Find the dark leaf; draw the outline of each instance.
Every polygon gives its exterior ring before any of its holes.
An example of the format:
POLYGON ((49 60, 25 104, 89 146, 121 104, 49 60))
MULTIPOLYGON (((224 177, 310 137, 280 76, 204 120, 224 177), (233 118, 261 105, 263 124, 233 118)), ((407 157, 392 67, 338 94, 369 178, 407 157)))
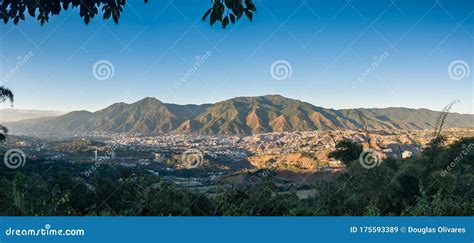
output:
POLYGON ((202 19, 202 21, 205 21, 211 12, 212 10, 212 8, 209 8, 203 16, 202 19))
POLYGON ((229 17, 227 16, 223 19, 222 23, 222 27, 225 28, 226 28, 226 27, 229 23, 229 17))
POLYGON ((250 11, 246 9, 245 12, 245 14, 250 21, 251 23, 253 18, 253 13, 250 11))

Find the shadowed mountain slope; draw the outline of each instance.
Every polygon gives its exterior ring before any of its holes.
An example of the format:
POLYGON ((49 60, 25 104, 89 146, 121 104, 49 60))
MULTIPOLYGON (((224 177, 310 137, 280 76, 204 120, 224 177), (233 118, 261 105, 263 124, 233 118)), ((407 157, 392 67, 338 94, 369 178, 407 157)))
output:
MULTIPOLYGON (((61 116, 19 121, 8 124, 12 132, 45 133, 70 132, 77 133, 97 132, 157 134, 164 133, 193 133, 207 135, 245 135, 269 132, 321 130, 354 129, 362 128, 361 118, 373 129, 428 129, 433 128, 439 112, 423 109, 395 108, 371 109, 348 109, 338 110, 321 108, 308 103, 278 95, 268 95, 255 97, 239 97, 211 104, 195 105, 180 105, 163 103, 155 98, 146 98, 131 104, 117 103, 93 113, 85 111, 75 111, 61 116)), ((474 115, 451 113, 446 122, 447 127, 474 127, 474 115)))

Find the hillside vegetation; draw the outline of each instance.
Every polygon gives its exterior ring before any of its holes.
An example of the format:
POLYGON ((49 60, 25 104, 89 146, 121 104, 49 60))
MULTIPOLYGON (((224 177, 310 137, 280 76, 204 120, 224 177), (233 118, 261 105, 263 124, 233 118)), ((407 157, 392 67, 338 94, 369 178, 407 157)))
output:
MULTIPOLYGON (((196 105, 186 105, 166 104, 154 98, 146 98, 131 104, 117 103, 93 113, 85 111, 76 111, 57 117, 34 119, 7 124, 12 133, 77 133, 98 132, 155 134, 166 133, 192 133, 206 135, 246 135, 270 132, 353 129, 359 129, 363 127, 365 122, 369 128, 374 130, 395 129, 413 130, 422 129, 433 129, 439 112, 423 109, 394 108, 374 109, 353 109, 337 110, 321 108, 302 101, 291 99, 278 95, 269 95, 256 97, 240 97, 212 104, 196 105)), ((446 122, 445 127, 474 127, 474 115, 451 113, 446 122)))
MULTIPOLYGON (((225 215, 420 215, 424 216, 447 215, 460 215, 469 216, 474 214, 474 190, 472 186, 474 177, 474 138, 465 138, 448 146, 441 146, 441 142, 433 142, 419 155, 403 160, 388 159, 381 162, 379 166, 369 169, 362 167, 358 159, 345 160, 347 171, 338 175, 334 180, 317 182, 311 186, 317 193, 300 200, 295 191, 277 191, 272 175, 255 181, 251 188, 222 188, 220 193, 211 195, 189 190, 163 180, 159 177, 126 169, 117 170, 105 164, 100 166, 89 178, 82 173, 89 165, 62 163, 31 163, 18 171, 10 170, 3 167, 0 171, 0 211, 2 215, 188 215, 206 215, 210 216, 225 215)), ((358 150, 358 145, 348 146, 358 150)))

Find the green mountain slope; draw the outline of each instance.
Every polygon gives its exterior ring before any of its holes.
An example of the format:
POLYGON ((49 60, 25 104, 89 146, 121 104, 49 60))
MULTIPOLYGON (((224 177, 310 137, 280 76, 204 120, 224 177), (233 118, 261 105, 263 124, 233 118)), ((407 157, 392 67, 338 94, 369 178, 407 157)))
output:
MULTIPOLYGON (((186 105, 166 104, 154 98, 146 98, 131 104, 117 103, 96 112, 78 111, 55 117, 25 120, 7 124, 12 132, 45 133, 68 132, 78 133, 97 132, 161 134, 162 133, 192 133, 210 135, 245 135, 270 132, 323 130, 350 129, 363 128, 362 118, 371 129, 428 129, 433 128, 439 112, 423 109, 394 108, 372 109, 348 109, 338 110, 321 108, 299 100, 291 99, 278 95, 268 95, 255 97, 238 97, 213 104, 195 105, 186 105)), ((474 127, 474 115, 451 113, 448 117, 445 127, 474 127)))

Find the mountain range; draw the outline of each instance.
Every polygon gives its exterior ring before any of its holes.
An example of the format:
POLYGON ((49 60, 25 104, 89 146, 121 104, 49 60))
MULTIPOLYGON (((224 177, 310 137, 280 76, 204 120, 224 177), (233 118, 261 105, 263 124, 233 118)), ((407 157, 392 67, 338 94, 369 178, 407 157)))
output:
MULTIPOLYGON (((96 112, 82 111, 74 111, 60 116, 31 119, 8 123, 11 133, 82 133, 95 132, 155 134, 170 133, 212 135, 246 135, 270 132, 321 130, 358 129, 363 128, 363 123, 367 124, 371 129, 383 130, 394 129, 417 130, 422 129, 432 129, 440 112, 424 109, 396 108, 352 109, 328 109, 315 106, 309 103, 284 97, 280 95, 267 95, 254 97, 239 97, 211 104, 193 105, 181 105, 164 103, 154 98, 148 97, 131 104, 117 103, 96 112)), ((466 114, 450 113, 446 122, 446 127, 474 127, 474 115, 466 114)))

